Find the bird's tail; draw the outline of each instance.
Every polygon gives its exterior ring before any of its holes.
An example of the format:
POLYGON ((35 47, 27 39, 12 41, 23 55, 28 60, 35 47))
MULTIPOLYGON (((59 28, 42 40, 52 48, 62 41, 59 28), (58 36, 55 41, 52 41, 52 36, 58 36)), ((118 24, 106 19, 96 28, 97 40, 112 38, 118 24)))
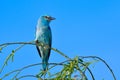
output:
POLYGON ((46 71, 48 68, 48 61, 47 61, 43 59, 42 62, 42 66, 44 71, 46 71))

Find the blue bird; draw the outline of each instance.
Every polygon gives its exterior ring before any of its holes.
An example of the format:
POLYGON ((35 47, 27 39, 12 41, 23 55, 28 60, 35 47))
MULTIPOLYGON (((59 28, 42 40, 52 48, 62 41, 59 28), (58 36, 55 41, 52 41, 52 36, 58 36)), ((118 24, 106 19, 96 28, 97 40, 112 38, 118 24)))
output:
POLYGON ((51 48, 50 50, 52 42, 52 38, 51 29, 49 25, 51 21, 52 20, 56 19, 50 16, 41 16, 38 21, 37 25, 36 34, 36 39, 35 37, 36 44, 41 43, 43 43, 43 46, 36 46, 37 49, 39 54, 42 59, 42 66, 44 71, 46 71, 48 67, 48 62, 50 54, 51 48), (50 47, 48 47, 44 46, 44 44, 48 46, 50 47))

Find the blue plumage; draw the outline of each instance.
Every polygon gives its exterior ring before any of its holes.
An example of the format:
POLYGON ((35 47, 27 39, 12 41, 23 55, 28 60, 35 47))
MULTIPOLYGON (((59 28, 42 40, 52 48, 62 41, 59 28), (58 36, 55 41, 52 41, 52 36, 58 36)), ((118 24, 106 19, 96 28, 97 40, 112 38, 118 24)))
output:
MULTIPOLYGON (((52 41, 52 37, 51 30, 49 25, 50 21, 56 19, 50 16, 40 16, 42 17, 38 20, 36 32, 36 40, 35 38, 36 43, 39 43, 40 42, 49 46, 50 47, 51 47, 52 41)), ((50 48, 43 46, 44 47, 40 46, 36 46, 39 54, 42 59, 42 64, 44 72, 48 67, 48 62, 50 54, 50 48)))

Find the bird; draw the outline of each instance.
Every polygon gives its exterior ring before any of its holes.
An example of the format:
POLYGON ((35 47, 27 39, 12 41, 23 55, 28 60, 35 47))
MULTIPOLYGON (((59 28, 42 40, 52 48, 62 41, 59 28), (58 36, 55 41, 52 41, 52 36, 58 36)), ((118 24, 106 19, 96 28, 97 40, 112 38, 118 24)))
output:
POLYGON ((50 56, 52 41, 52 34, 50 26, 50 22, 53 20, 55 20, 55 18, 51 16, 47 15, 43 15, 45 16, 41 16, 38 20, 36 28, 36 35, 35 40, 36 44, 41 43, 43 44, 43 46, 40 46, 36 45, 37 50, 42 60, 42 66, 44 71, 46 71, 48 68, 48 61, 50 56), (44 46, 45 45, 49 46, 48 47, 44 46))

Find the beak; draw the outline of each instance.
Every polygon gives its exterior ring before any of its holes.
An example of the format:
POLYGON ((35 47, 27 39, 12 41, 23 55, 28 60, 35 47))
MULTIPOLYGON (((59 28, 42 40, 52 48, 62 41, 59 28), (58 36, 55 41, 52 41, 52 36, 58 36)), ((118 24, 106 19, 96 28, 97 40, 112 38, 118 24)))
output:
POLYGON ((49 20, 55 20, 57 18, 51 17, 50 16, 49 20))

